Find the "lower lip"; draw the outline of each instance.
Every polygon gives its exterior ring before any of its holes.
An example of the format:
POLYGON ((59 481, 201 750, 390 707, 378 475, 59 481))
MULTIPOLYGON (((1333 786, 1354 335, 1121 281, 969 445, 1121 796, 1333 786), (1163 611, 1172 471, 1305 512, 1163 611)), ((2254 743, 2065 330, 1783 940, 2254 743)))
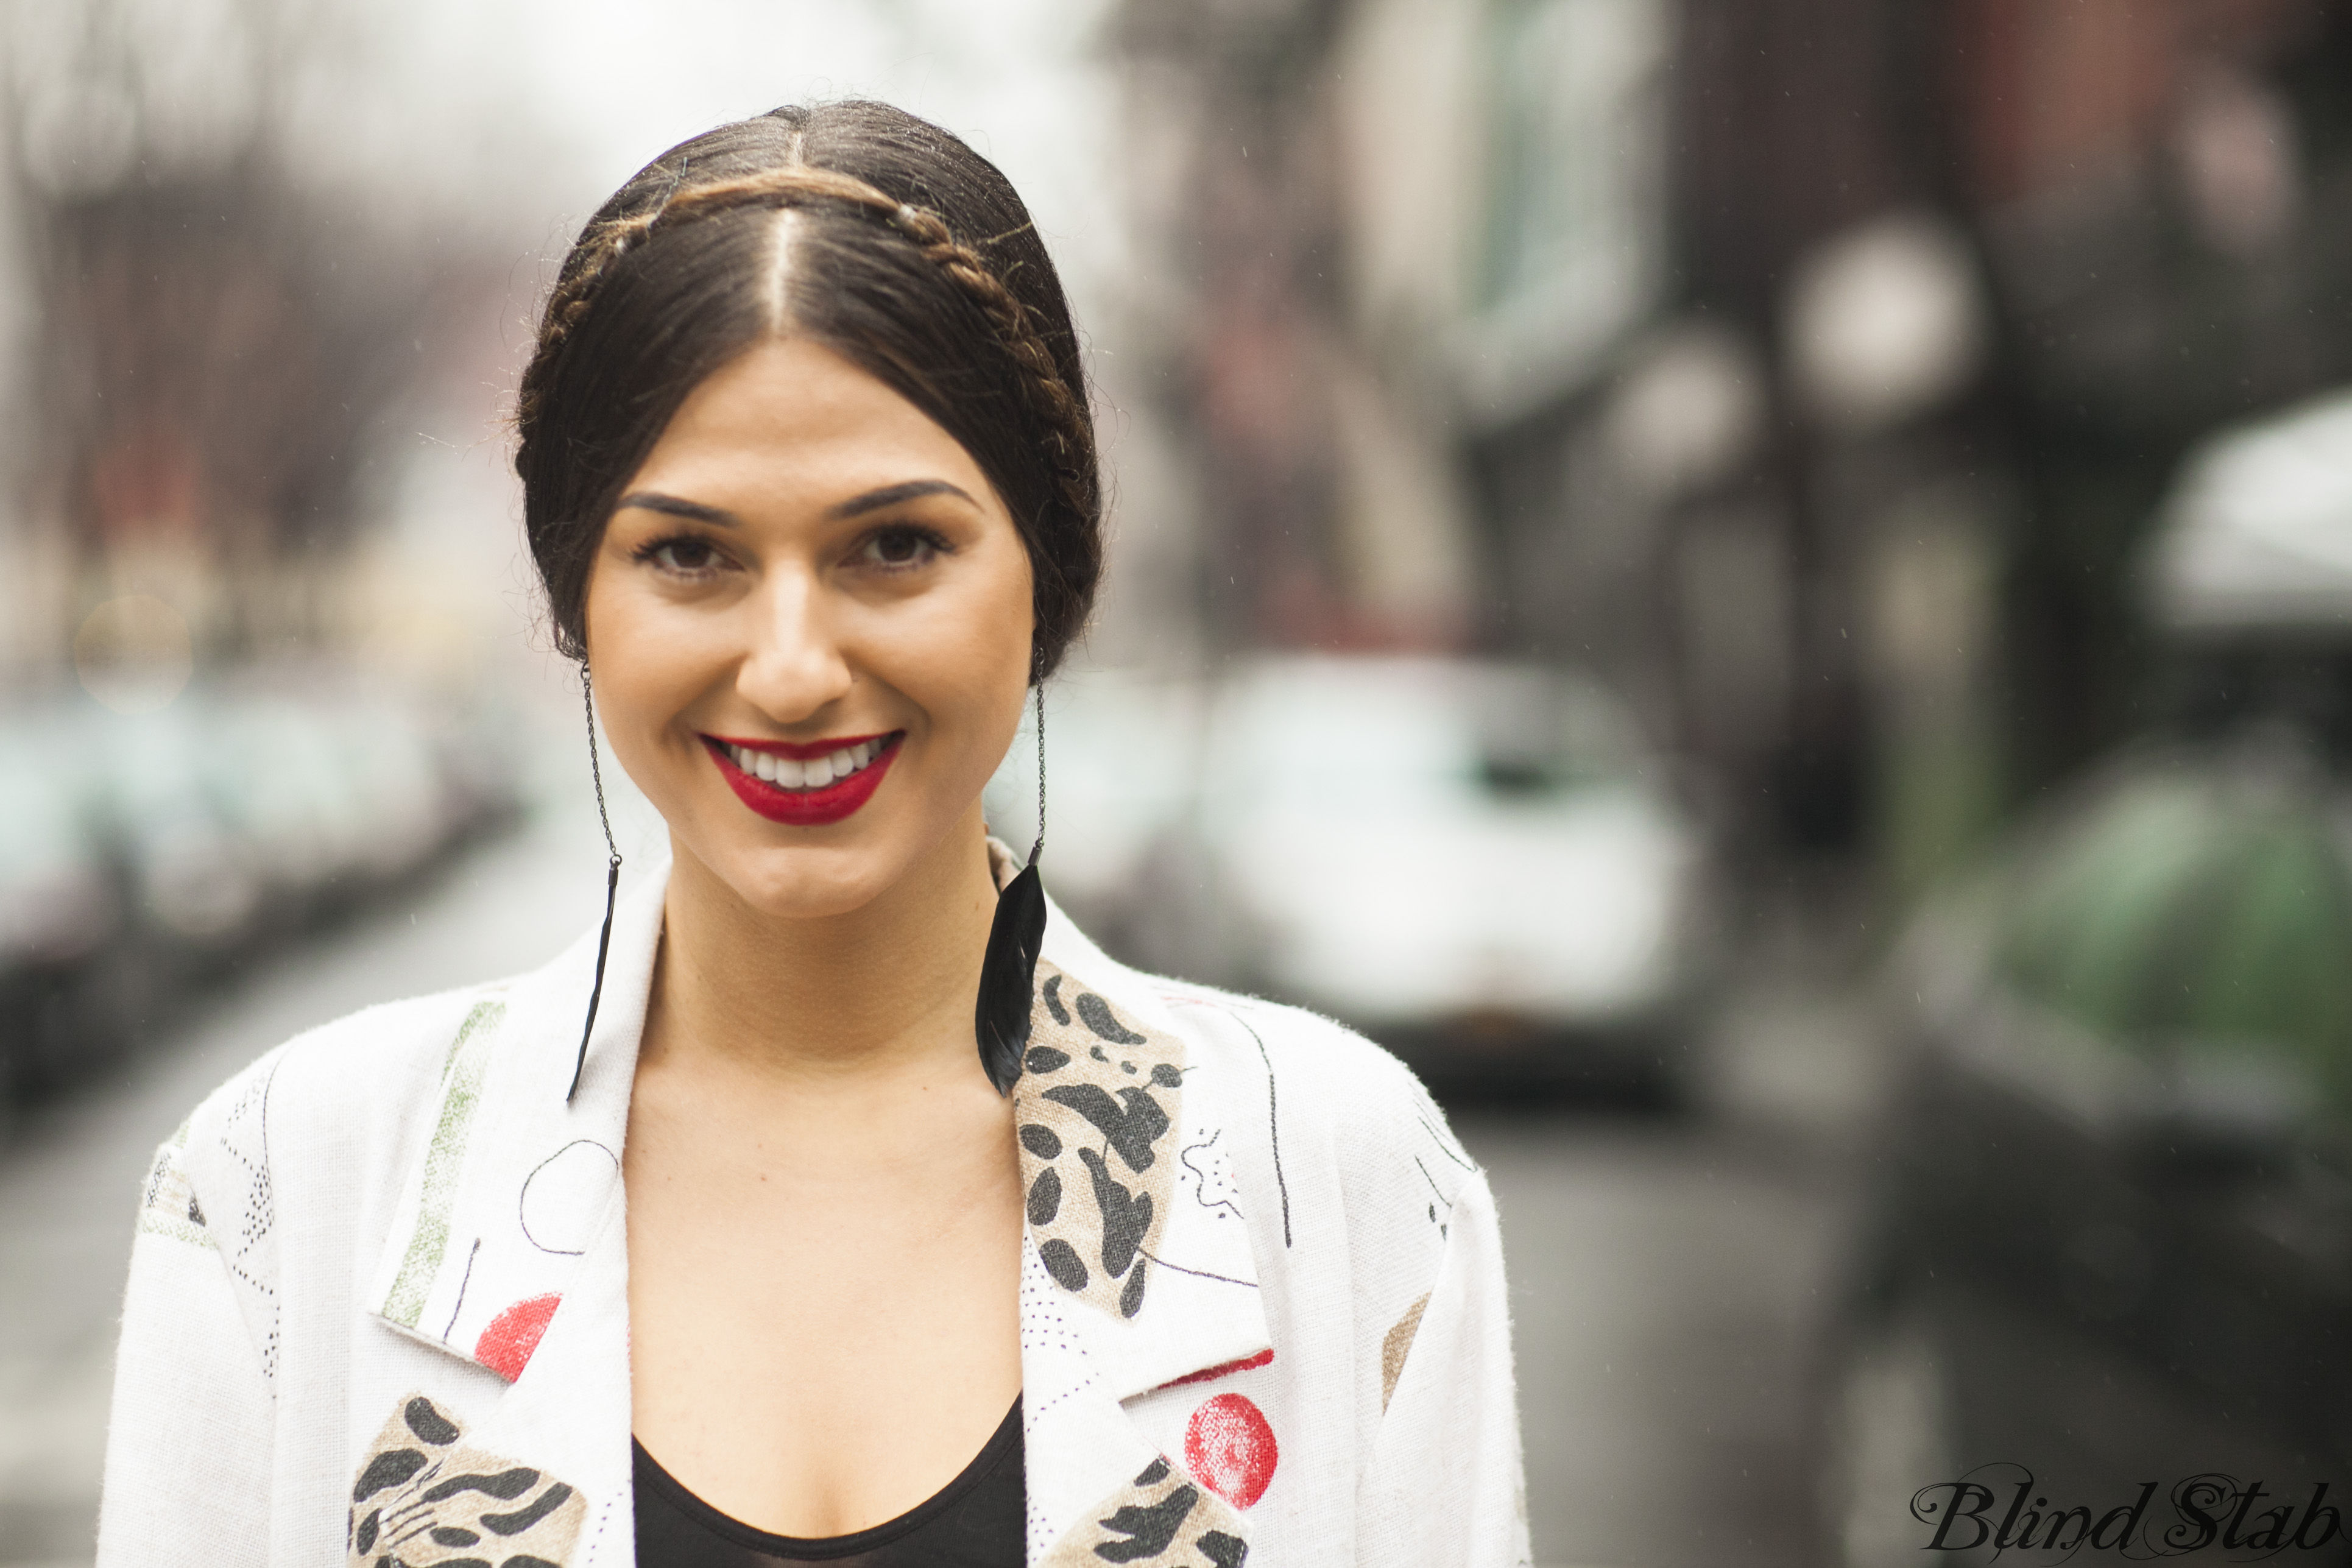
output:
POLYGON ((845 777, 817 789, 786 790, 746 772, 734 763, 722 744, 707 737, 703 738, 722 775, 744 805, 767 819, 794 826, 823 826, 845 820, 867 803, 898 753, 902 737, 895 736, 866 766, 845 777))

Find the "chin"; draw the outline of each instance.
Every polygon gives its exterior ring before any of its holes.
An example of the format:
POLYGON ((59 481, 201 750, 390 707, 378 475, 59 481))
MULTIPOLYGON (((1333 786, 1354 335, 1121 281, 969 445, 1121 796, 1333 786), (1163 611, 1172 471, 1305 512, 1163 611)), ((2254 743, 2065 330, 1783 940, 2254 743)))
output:
POLYGON ((821 919, 848 914, 867 904, 900 879, 907 868, 900 858, 879 847, 738 845, 728 846, 725 860, 717 863, 698 854, 719 881, 726 885, 745 906, 763 915, 781 920, 821 919))

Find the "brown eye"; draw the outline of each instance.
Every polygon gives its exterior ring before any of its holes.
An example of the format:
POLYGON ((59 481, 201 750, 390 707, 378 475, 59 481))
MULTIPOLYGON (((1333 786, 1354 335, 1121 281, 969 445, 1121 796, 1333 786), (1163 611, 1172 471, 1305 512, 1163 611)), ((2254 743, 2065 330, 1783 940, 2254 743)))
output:
POLYGON ((709 569, 717 563, 716 552, 707 541, 690 538, 680 538, 663 542, 651 552, 651 558, 666 569, 686 573, 696 573, 709 569))
POLYGON ((878 531, 866 542, 862 553, 869 563, 888 569, 903 569, 919 566, 927 563, 941 548, 938 539, 925 531, 912 528, 891 528, 878 531))

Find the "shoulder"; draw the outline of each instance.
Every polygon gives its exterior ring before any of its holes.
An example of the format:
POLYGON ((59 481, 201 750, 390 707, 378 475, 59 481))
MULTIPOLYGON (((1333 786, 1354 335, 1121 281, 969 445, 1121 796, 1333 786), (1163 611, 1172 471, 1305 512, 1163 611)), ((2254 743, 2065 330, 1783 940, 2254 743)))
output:
POLYGON ((227 1182, 250 1183, 273 1163, 309 1149, 336 1149, 347 1159, 383 1142, 385 1132, 407 1122, 412 1109, 434 1101, 443 1067, 465 1030, 496 1007, 505 984, 494 983, 375 1005, 303 1032, 267 1052, 205 1096, 166 1147, 200 1190, 227 1182))
POLYGON ((1279 1139, 1288 1159, 1328 1162, 1341 1183, 1413 1176, 1416 1152, 1463 1171, 1474 1169, 1439 1108, 1412 1070, 1383 1047, 1339 1022, 1305 1009, 1200 984, 1131 973, 1181 1026, 1236 1068, 1231 1078, 1256 1077, 1267 1100, 1269 1135, 1279 1139))
POLYGON ((1290 1112, 1339 1136, 1383 1131, 1415 1120, 1442 1118, 1429 1094, 1412 1071, 1387 1050, 1348 1026, 1307 1009, 1192 983, 1152 977, 1150 982, 1166 1004, 1196 1019, 1217 1020, 1244 1038, 1270 1076, 1296 1079, 1305 1091, 1290 1112))
POLYGON ((429 1090, 469 1019, 497 1007, 509 983, 481 984, 373 1005, 305 1031, 270 1050, 212 1092, 195 1111, 195 1121, 235 1115, 237 1107, 257 1100, 268 1100, 273 1121, 283 1126, 321 1116, 331 1118, 362 1105, 383 1109, 387 1097, 397 1099, 406 1090, 429 1090))
MULTIPOLYGON (((353 1242, 362 1229, 354 1217, 380 1206, 400 1149, 414 1140, 419 1119, 430 1113, 442 1062, 469 1017, 478 1017, 492 987, 477 987, 368 1008, 304 1033, 266 1053, 206 1096, 150 1162, 140 1196, 136 1232, 215 1253, 226 1285, 252 1337, 264 1377, 275 1380, 280 1349, 279 1288, 286 1268, 288 1233, 328 1236, 330 1247, 353 1242)), ((177 1252, 134 1249, 134 1274, 177 1252)))

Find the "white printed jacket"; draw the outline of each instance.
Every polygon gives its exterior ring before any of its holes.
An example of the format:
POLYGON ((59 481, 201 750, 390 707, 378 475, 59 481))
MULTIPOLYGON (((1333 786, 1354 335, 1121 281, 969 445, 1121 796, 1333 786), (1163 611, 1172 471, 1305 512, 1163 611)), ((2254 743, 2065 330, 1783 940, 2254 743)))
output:
MULTIPOLYGON (((604 1568, 634 1563, 625 1206, 619 1161, 667 879, 657 875, 623 899, 581 1090, 565 1103, 593 964, 594 931, 541 970, 515 980, 369 1009, 288 1042, 214 1093, 158 1155, 143 1185, 122 1328, 100 1529, 100 1567, 604 1568)), ((1313 1015, 1142 974, 1110 960, 1055 910, 1048 919, 1025 1070, 1014 1093, 1028 1206, 1020 1299, 1029 1566, 1513 1568, 1528 1561, 1503 1268, 1489 1188, 1412 1075, 1366 1040, 1313 1015)))

